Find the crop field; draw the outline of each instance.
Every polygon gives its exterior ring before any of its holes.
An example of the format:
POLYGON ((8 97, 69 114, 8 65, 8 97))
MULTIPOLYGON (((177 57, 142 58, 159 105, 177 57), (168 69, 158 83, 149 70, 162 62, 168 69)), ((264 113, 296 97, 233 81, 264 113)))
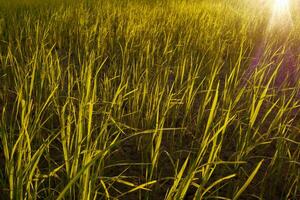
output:
POLYGON ((41 199, 76 200, 96 200, 100 199, 121 200, 154 200, 249 199, 272 200, 283 199, 300 200, 300 13, 300 2, 295 0, 112 0, 0 0, 0 200, 37 200, 41 199))

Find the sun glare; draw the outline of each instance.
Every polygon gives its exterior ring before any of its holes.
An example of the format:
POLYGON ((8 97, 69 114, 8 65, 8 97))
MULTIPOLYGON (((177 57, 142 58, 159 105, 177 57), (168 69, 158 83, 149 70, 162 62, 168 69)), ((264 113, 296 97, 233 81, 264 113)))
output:
POLYGON ((274 8, 274 12, 275 10, 278 14, 281 13, 287 12, 289 9, 289 0, 275 0, 274 8))
POLYGON ((283 29, 288 29, 293 26, 293 24, 290 11, 290 4, 289 0, 275 0, 273 1, 272 12, 272 16, 270 20, 269 29, 274 29, 275 27, 283 29))

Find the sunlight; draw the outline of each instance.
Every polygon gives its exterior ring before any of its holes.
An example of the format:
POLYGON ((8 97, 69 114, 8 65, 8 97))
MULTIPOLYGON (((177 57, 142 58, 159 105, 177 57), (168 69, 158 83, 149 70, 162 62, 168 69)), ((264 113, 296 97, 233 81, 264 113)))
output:
POLYGON ((288 11, 289 13, 289 0, 275 0, 274 6, 273 8, 273 12, 274 12, 278 15, 285 15, 288 11))
POLYGON ((270 27, 268 28, 280 27, 284 29, 285 29, 292 26, 292 20, 290 12, 290 4, 289 0, 274 0, 274 2, 272 10, 272 17, 270 23, 270 27))

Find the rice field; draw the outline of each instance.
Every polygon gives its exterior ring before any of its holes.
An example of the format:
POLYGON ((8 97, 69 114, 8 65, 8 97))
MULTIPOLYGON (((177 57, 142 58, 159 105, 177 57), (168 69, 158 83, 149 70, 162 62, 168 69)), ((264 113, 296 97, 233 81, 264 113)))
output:
POLYGON ((73 199, 88 200, 109 199, 113 200, 160 199, 170 200, 199 199, 284 199, 295 200, 300 199, 300 59, 300 26, 299 3, 291 0, 289 7, 276 7, 273 1, 251 0, 153 0, 81 0, 76 2, 71 0, 18 0, 10 1, 0 0, 0 199, 22 200, 51 199, 66 200, 73 199))

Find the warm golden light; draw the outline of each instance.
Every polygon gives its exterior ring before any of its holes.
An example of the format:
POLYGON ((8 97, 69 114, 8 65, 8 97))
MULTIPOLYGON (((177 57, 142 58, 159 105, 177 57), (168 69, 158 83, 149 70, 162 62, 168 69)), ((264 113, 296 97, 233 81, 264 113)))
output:
POLYGON ((278 14, 283 14, 288 11, 289 11, 289 0, 275 0, 274 9, 273 7, 273 12, 276 12, 278 14))
POLYGON ((271 28, 271 30, 275 28, 276 27, 280 29, 287 30, 291 28, 293 24, 290 12, 290 4, 289 0, 274 0, 273 3, 272 11, 272 15, 269 26, 269 31, 271 28))

